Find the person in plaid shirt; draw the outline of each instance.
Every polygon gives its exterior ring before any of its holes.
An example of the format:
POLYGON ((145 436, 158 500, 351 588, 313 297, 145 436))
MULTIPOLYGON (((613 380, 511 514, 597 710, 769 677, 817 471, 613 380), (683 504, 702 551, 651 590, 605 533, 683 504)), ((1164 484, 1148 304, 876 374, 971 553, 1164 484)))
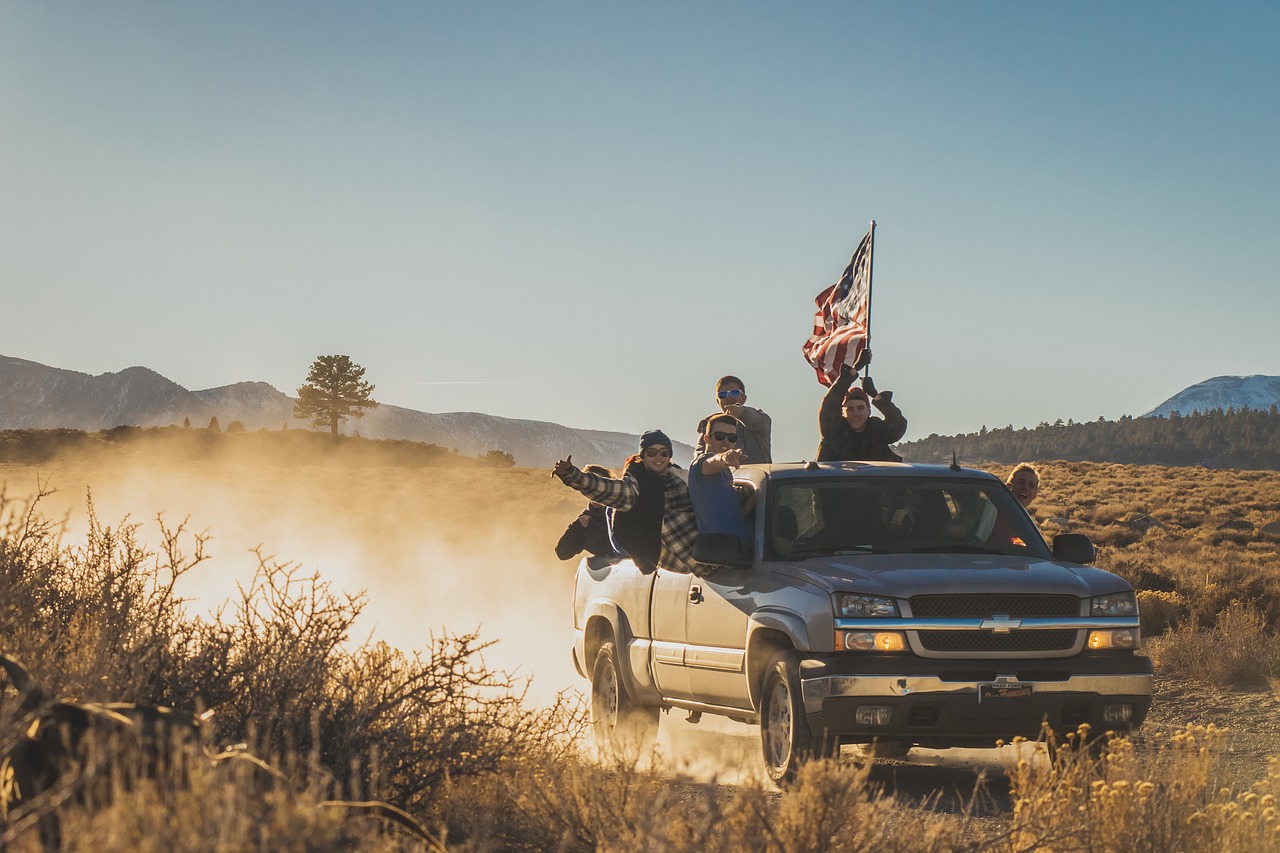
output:
POLYGON ((671 462, 672 442, 661 430, 650 430, 641 437, 640 452, 627 460, 621 480, 583 472, 573 465, 571 456, 557 462, 552 473, 589 500, 611 508, 610 523, 615 545, 630 557, 643 572, 652 572, 658 566, 678 572, 691 572, 706 568, 692 558, 692 547, 698 536, 695 517, 685 480, 671 462))

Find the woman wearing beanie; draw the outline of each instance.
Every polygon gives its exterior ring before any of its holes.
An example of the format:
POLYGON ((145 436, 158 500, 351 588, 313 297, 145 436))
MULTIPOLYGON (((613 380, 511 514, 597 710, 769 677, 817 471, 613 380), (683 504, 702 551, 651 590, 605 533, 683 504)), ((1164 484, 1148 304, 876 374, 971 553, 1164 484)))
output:
POLYGON ((640 452, 626 460, 622 477, 614 479, 582 471, 572 464, 572 456, 556 463, 552 474, 590 500, 610 508, 610 528, 615 546, 632 559, 643 572, 652 572, 658 566, 677 571, 690 572, 702 567, 692 559, 692 547, 697 537, 696 523, 687 485, 672 462, 672 442, 661 430, 651 430, 641 435, 640 452))

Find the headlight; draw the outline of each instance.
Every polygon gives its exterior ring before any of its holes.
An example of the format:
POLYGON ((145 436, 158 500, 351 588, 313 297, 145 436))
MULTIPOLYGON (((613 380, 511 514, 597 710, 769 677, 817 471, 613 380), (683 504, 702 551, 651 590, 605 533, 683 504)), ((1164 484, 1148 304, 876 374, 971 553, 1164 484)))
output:
POLYGON ((1138 613, 1136 595, 1132 592, 1126 592, 1092 598, 1091 616, 1132 616, 1138 613))
POLYGON ((892 631, 873 632, 861 631, 837 630, 835 644, 836 650, 848 650, 874 652, 901 652, 907 648, 906 638, 902 632, 892 631))
POLYGON ((1092 650, 1134 650, 1138 648, 1140 643, 1140 631, 1136 628, 1124 629, 1102 630, 1091 631, 1087 639, 1087 647, 1092 650))
POLYGON ((840 593, 835 595, 835 608, 837 617, 854 618, 879 617, 899 617, 897 602, 893 599, 855 594, 840 593))

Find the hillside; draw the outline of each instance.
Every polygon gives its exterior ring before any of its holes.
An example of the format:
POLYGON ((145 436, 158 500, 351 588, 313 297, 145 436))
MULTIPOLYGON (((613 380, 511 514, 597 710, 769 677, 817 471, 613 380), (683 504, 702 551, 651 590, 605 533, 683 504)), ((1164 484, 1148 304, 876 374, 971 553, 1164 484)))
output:
POLYGON ((964 465, 986 462, 1010 464, 1020 461, 1055 460, 1267 470, 1280 470, 1280 413, 1274 405, 1266 410, 1217 410, 1185 416, 1139 418, 1125 417, 1112 421, 1042 423, 1033 429, 1007 427, 951 436, 934 435, 898 445, 898 450, 908 462, 949 462, 953 453, 964 465))
MULTIPOLYGON (((189 425, 205 428, 215 416, 222 428, 237 421, 248 430, 306 430, 309 424, 292 416, 295 399, 265 382, 242 382, 211 389, 190 391, 147 367, 136 367, 95 376, 0 355, 0 430, 38 429, 99 431, 124 426, 157 427, 189 425)), ((571 454, 578 464, 618 465, 639 446, 638 434, 574 428, 555 423, 503 417, 474 412, 430 413, 384 404, 343 425, 343 433, 370 439, 403 440, 437 445, 467 457, 498 450, 511 454, 519 465, 543 468, 571 454)), ((676 441, 676 460, 686 465, 694 453, 691 446, 676 441)))

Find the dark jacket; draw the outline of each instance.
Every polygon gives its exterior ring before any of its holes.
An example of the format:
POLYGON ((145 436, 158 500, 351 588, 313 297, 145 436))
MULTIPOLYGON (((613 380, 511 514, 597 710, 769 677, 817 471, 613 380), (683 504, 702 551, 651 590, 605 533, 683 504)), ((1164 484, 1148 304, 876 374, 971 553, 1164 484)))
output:
POLYGON ((661 548, 661 535, 664 510, 664 478, 649 471, 638 458, 626 467, 624 475, 633 477, 639 485, 638 497, 631 508, 625 511, 613 509, 610 515, 612 537, 617 549, 630 556, 642 571, 651 572, 657 567, 661 548))
POLYGON ((605 507, 597 504, 591 504, 580 515, 571 522, 555 547, 555 553, 560 560, 571 560, 584 550, 592 556, 617 556, 609 537, 608 524, 605 514, 605 507), (588 524, 583 525, 580 520, 585 516, 588 524))
POLYGON ((856 373, 846 369, 830 387, 822 401, 819 414, 821 440, 816 457, 818 461, 885 461, 902 462, 901 458, 889 446, 903 438, 907 428, 907 422, 901 411, 892 401, 892 391, 881 392, 871 399, 872 405, 884 415, 883 419, 873 416, 869 418, 862 432, 855 432, 844 417, 842 410, 845 394, 856 379, 856 373))

